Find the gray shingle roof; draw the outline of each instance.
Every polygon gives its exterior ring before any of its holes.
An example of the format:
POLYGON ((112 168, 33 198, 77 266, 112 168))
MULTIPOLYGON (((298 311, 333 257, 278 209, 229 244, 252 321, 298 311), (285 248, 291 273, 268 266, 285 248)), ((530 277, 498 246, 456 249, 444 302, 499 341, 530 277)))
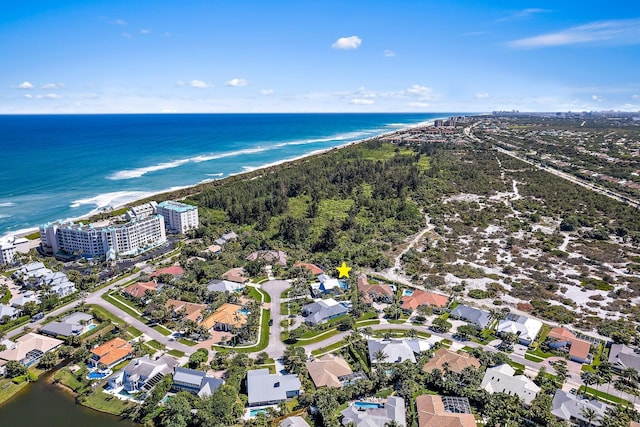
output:
POLYGON ((270 374, 268 369, 248 370, 247 377, 247 381, 248 401, 249 405, 264 402, 287 400, 287 392, 300 390, 301 384, 299 378, 295 375, 291 374, 285 375, 270 374))
POLYGON ((605 416, 608 405, 605 404, 596 400, 584 399, 580 399, 573 395, 565 392, 561 390, 557 390, 553 399, 551 413, 563 420, 569 421, 573 418, 586 422, 588 421, 583 414, 584 409, 589 408, 595 411, 597 417, 591 421, 591 425, 599 426, 601 421, 605 416))
POLYGON ((463 305, 459 305, 451 311, 451 315, 475 324, 481 327, 481 328, 485 328, 489 323, 490 319, 490 315, 488 312, 475 308, 463 305))
POLYGON ((200 387, 203 379, 206 375, 206 373, 202 371, 180 367, 176 367, 174 373, 173 380, 179 382, 189 384, 193 384, 194 387, 200 387))

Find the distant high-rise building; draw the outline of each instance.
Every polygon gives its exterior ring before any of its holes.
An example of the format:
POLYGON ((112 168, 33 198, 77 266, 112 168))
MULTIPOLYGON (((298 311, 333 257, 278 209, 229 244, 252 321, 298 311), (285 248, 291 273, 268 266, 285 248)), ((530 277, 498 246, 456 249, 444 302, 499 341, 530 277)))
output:
POLYGON ((438 119, 434 121, 434 126, 436 127, 440 127, 444 126, 444 120, 440 119, 438 119))
POLYGON ((157 204, 157 213, 164 217, 165 225, 167 230, 178 233, 185 233, 190 230, 197 229, 199 225, 198 210, 197 206, 189 205, 184 203, 173 201, 165 201, 157 204))
POLYGON ((13 243, 5 242, 4 243, 0 242, 0 265, 5 264, 11 264, 13 263, 16 251, 16 247, 13 243))

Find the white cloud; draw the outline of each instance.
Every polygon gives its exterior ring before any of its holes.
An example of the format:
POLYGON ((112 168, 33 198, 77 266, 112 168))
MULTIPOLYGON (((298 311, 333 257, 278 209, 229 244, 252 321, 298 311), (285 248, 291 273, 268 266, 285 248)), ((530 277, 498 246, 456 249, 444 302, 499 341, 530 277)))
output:
POLYGON ((61 89, 65 87, 66 86, 62 83, 48 83, 41 86, 41 89, 48 90, 61 89))
POLYGON ((245 79, 239 78, 235 78, 230 80, 225 83, 226 86, 237 87, 242 87, 248 85, 248 81, 245 79))
POLYGON ((600 98, 602 97, 596 95, 592 95, 591 98, 594 101, 599 102, 603 102, 603 98, 600 98))
POLYGON ((595 42, 601 42, 611 45, 640 44, 640 19, 629 19, 625 20, 614 20, 594 22, 579 26, 573 27, 556 32, 508 42, 509 46, 517 48, 534 48, 559 46, 595 42))
POLYGON ((409 107, 418 108, 424 108, 429 107, 429 105, 428 103, 420 102, 412 102, 408 104, 409 107))
POLYGON ((516 12, 502 18, 496 20, 493 22, 502 22, 509 21, 517 19, 526 18, 533 15, 541 13, 549 12, 549 10, 538 8, 527 8, 516 12))
POLYGON ((17 85, 17 89, 26 90, 30 90, 35 88, 35 86, 31 83, 29 81, 25 81, 17 85))
POLYGON ((632 94, 632 99, 633 99, 635 100, 640 98, 640 95, 634 94, 633 96, 632 94))
POLYGON ((332 44, 332 48, 336 49, 345 50, 349 50, 356 49, 362 44, 362 39, 357 36, 351 36, 349 37, 342 37, 332 44))
POLYGON ((412 96, 417 96, 422 100, 428 99, 431 98, 433 92, 431 88, 425 86, 417 85, 412 85, 410 88, 405 91, 407 95, 412 96))
POLYGON ((477 93, 475 96, 476 99, 486 99, 490 97, 488 93, 477 93))
POLYGON ((395 57, 396 55, 394 51, 387 49, 383 51, 383 55, 386 57, 395 57))
POLYGON ((259 91, 259 94, 264 96, 268 96, 276 94, 274 93, 276 92, 272 89, 263 89, 259 91))
POLYGON ((201 89, 206 88, 210 88, 214 86, 213 84, 207 83, 203 81, 199 80, 193 80, 189 82, 189 86, 190 86, 194 88, 199 88, 201 89))
POLYGON ((36 98, 41 99, 61 99, 62 97, 61 95, 54 93, 46 93, 48 94, 41 95, 37 95, 36 98))
POLYGON ((140 32, 140 34, 147 35, 151 34, 152 31, 149 29, 141 29, 140 32))
POLYGON ((83 98, 88 99, 98 99, 99 97, 99 95, 94 93, 89 93, 91 94, 86 94, 82 95, 83 98))
POLYGON ((24 97, 30 99, 34 97, 30 94, 25 94, 24 97))
POLYGON ((374 101, 370 99, 366 99, 356 98, 355 99, 351 99, 350 103, 352 104, 361 105, 369 105, 374 104, 374 101))

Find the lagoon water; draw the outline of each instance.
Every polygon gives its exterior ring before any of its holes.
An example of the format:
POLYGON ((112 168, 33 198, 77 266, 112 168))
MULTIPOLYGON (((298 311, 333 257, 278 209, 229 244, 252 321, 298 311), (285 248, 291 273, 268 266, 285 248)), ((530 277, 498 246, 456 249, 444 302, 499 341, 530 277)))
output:
POLYGON ((113 207, 169 189, 194 185, 291 159, 453 114, 448 113, 415 114, 403 113, 386 114, 200 114, 178 115, 40 115, 0 116, 0 236, 17 233, 57 219, 77 218, 109 206, 113 207))

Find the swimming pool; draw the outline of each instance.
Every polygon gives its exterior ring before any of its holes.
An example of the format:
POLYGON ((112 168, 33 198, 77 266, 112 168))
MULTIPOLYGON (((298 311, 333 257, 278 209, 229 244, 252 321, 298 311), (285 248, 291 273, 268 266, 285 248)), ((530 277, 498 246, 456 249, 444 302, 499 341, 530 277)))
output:
POLYGON ((250 417, 254 417, 259 414, 262 413, 267 414, 267 410, 265 409, 251 409, 249 412, 250 417))
POLYGON ((339 280, 338 282, 340 287, 344 290, 348 289, 348 284, 344 281, 339 280))
POLYGON ((90 324, 87 329, 89 330, 87 331, 90 331, 96 328, 98 326, 95 324, 90 324))
POLYGON ((411 296, 413 295, 413 291, 408 289, 404 289, 406 290, 403 290, 403 296, 411 296))
POLYGON ((87 378, 90 379, 94 380, 97 379, 102 379, 108 376, 113 372, 109 370, 110 371, 93 371, 88 373, 87 378))
POLYGON ((354 406, 359 409, 375 409, 382 408, 383 404, 371 402, 356 401, 355 403, 354 401, 354 406))
POLYGON ((246 316, 249 314, 250 314, 250 312, 249 310, 245 308, 240 308, 242 309, 237 310, 238 313, 246 316))

